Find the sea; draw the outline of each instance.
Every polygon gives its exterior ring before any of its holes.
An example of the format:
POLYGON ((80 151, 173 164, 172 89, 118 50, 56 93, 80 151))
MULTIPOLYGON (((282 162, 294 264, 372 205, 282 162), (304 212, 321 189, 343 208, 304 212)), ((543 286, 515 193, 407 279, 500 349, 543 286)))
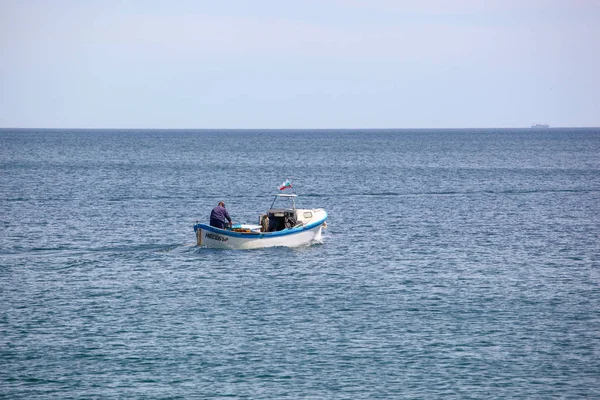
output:
POLYGON ((0 399, 220 399, 501 399, 600 398, 600 128, 552 128, 546 129, 334 130, 85 130, 1 129, 0 139, 0 399), (257 223, 285 179, 290 179, 301 209, 322 207, 330 214, 321 241, 297 248, 281 247, 242 251, 197 247, 193 224, 208 221, 211 209, 223 200, 235 223, 257 223))

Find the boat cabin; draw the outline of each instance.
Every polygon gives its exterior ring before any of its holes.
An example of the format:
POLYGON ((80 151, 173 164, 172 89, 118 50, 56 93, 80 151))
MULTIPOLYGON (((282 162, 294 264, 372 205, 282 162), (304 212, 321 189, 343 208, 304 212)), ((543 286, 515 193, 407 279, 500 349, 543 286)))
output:
POLYGON ((259 223, 263 232, 274 232, 302 226, 306 224, 313 218, 314 214, 313 210, 301 209, 296 209, 296 194, 276 194, 272 204, 266 214, 260 214, 259 223))

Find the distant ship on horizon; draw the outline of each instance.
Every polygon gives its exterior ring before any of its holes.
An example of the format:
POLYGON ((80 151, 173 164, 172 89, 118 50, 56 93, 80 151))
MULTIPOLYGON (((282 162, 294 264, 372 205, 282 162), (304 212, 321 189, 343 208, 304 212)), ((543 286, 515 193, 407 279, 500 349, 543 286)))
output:
POLYGON ((535 123, 531 125, 532 130, 533 129, 536 129, 549 128, 549 125, 545 124, 541 124, 535 123))

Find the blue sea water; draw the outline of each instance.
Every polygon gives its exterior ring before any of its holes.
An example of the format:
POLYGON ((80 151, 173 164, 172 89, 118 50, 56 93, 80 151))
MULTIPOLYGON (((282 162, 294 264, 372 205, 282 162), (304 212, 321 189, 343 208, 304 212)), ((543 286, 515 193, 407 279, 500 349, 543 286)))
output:
POLYGON ((234 131, 0 130, 0 398, 258 398, 262 399, 489 398, 600 398, 600 129, 556 129, 540 130, 344 130, 310 131, 244 130, 234 131), (322 242, 305 247, 234 251, 197 248, 192 225, 206 220, 219 199, 225 201, 235 222, 256 222, 283 180, 291 179, 303 207, 324 207, 330 215, 322 242))

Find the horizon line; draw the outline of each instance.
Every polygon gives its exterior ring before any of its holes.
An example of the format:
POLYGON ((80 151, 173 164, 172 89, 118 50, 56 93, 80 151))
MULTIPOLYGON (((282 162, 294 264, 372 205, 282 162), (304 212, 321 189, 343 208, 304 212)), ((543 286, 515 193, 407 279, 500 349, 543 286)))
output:
POLYGON ((524 126, 520 127, 457 127, 453 128, 449 127, 444 128, 436 127, 408 128, 388 127, 382 128, 371 127, 373 128, 349 128, 345 127, 335 128, 146 128, 142 127, 130 128, 118 128, 112 127, 108 128, 88 127, 0 127, 0 130, 122 130, 120 131, 133 130, 162 131, 168 130, 173 131, 250 131, 303 131, 314 130, 318 131, 337 130, 351 130, 355 131, 378 130, 455 130, 467 129, 469 130, 480 129, 530 129, 534 130, 555 129, 600 129, 600 126, 550 126, 546 128, 533 128, 530 126, 524 126))

